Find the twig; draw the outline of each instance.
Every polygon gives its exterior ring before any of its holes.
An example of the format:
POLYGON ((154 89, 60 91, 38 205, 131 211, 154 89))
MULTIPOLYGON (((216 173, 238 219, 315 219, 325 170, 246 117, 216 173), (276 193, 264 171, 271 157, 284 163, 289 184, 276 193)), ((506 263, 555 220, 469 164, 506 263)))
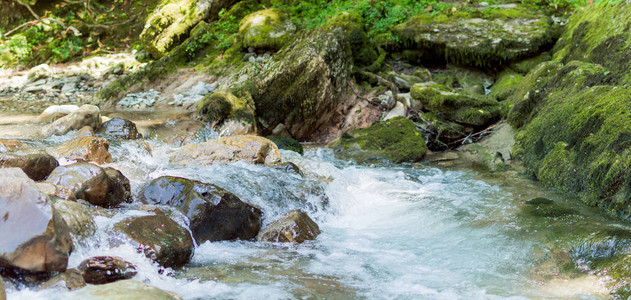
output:
POLYGON ((459 143, 462 143, 472 137, 478 136, 491 132, 493 128, 494 128, 501 124, 503 122, 498 122, 500 123, 493 124, 481 131, 474 133, 470 134, 466 137, 455 141, 448 144, 451 145, 459 143))
POLYGON ((354 88, 352 82, 351 82, 347 80, 347 84, 351 89, 355 95, 355 96, 368 102, 378 107, 380 106, 380 103, 378 103, 360 95, 358 93, 354 88))

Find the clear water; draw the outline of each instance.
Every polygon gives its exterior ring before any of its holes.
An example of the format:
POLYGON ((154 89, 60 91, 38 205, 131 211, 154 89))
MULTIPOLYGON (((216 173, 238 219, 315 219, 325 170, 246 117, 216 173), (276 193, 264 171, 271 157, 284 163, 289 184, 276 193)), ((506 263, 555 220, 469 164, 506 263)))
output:
MULTIPOLYGON (((197 247, 192 262, 182 270, 162 270, 129 245, 121 244, 113 238, 112 225, 128 216, 150 214, 138 209, 137 203, 118 209, 112 217, 96 216, 98 231, 71 255, 69 267, 75 267, 84 259, 97 255, 121 256, 137 265, 139 272, 135 279, 181 295, 185 299, 412 299, 489 299, 549 297, 529 275, 535 264, 533 256, 538 241, 523 237, 515 218, 514 194, 500 186, 477 180, 473 171, 449 171, 431 167, 417 168, 395 167, 361 167, 336 160, 329 149, 311 149, 303 156, 282 150, 283 159, 298 164, 306 176, 284 173, 269 167, 238 163, 195 168, 169 166, 167 157, 175 148, 151 141, 152 156, 133 140, 112 146, 111 151, 115 161, 110 166, 121 170, 132 182, 132 189, 136 192, 148 181, 163 175, 178 176, 214 183, 234 193, 244 200, 261 207, 264 213, 264 226, 292 209, 304 209, 320 226, 322 233, 316 240, 299 245, 275 244, 244 241, 205 243, 197 247)), ((9 291, 9 299, 63 299, 67 291, 59 290, 34 291, 34 290, 9 291)), ((43 143, 59 143, 65 139, 61 138, 43 143)), ((184 218, 178 221, 186 226, 184 218)))

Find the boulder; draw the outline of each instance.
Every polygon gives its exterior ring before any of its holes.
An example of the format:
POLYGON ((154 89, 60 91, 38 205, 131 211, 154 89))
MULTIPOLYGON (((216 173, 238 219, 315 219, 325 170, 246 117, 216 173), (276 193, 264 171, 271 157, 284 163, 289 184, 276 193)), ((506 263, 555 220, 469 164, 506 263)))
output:
POLYGON ((173 293, 164 291, 155 287, 133 280, 122 280, 117 282, 101 285, 89 286, 77 291, 74 291, 64 296, 64 299, 73 300, 81 300, 85 299, 100 300, 127 300, 131 299, 172 300, 181 300, 182 298, 173 293))
POLYGON ((14 168, 16 167, 22 169, 31 179, 39 181, 45 179, 59 164, 57 160, 52 156, 44 152, 40 152, 28 154, 6 153, 0 152, 0 168, 14 168))
POLYGON ((483 71, 472 68, 466 68, 451 64, 448 64, 446 68, 437 70, 433 76, 434 81, 457 91, 464 91, 469 93, 485 95, 486 94, 486 90, 493 85, 494 81, 493 77, 483 71))
POLYGON ((301 176, 302 178, 304 175, 303 173, 297 165, 291 162, 284 162, 274 167, 274 169, 278 170, 285 173, 293 173, 301 176))
POLYGON ((352 159, 359 163, 368 163, 378 159, 384 158, 395 163, 420 161, 428 150, 424 139, 417 130, 413 122, 403 117, 396 117, 389 120, 376 123, 369 127, 353 130, 344 134, 339 138, 330 143, 328 147, 333 148, 336 155, 344 159, 352 159))
POLYGON ((215 20, 219 11, 224 8, 228 8, 238 1, 236 0, 216 0, 212 1, 196 0, 162 0, 147 18, 142 32, 140 38, 144 45, 146 50, 155 58, 160 58, 165 55, 187 37, 195 25, 204 20, 215 20))
POLYGON ((418 114, 419 120, 419 124, 423 131, 431 133, 426 136, 428 147, 435 150, 444 150, 447 148, 448 144, 460 139, 464 138, 468 135, 473 132, 473 129, 451 121, 442 118, 431 112, 421 112, 418 114))
POLYGON ((208 122, 216 122, 221 123, 228 120, 246 123, 254 132, 255 124, 255 107, 252 99, 247 97, 237 97, 229 91, 221 90, 217 90, 205 96, 198 104, 198 112, 202 117, 202 119, 208 122))
POLYGON ((137 245, 138 249, 144 253, 149 258, 166 267, 180 267, 189 262, 192 257, 194 248, 193 240, 187 230, 165 215, 161 213, 156 215, 128 218, 118 223, 114 226, 115 230, 123 233, 137 245))
POLYGON ((96 225, 93 218, 93 213, 91 209, 85 205, 74 201, 58 200, 53 205, 61 217, 67 224, 69 231, 76 242, 82 242, 85 238, 90 237, 96 232, 96 225))
POLYGON ((365 34, 362 28, 360 17, 344 12, 334 18, 327 25, 315 30, 309 31, 295 38, 272 57, 267 63, 263 71, 246 86, 255 101, 257 117, 261 124, 264 134, 269 134, 278 124, 282 123, 291 136, 299 140, 329 140, 337 135, 347 115, 358 100, 351 96, 352 92, 348 87, 354 56, 360 57, 360 50, 371 48, 364 43, 365 34))
POLYGON ((46 79, 53 76, 54 73, 50 66, 46 64, 41 64, 39 65, 34 67, 30 69, 27 73, 27 78, 30 82, 34 82, 39 80, 42 79, 46 79))
POLYGON ((79 161, 92 162, 99 164, 112 163, 112 157, 109 151, 110 144, 108 140, 102 137, 84 136, 65 142, 57 147, 52 151, 57 155, 66 159, 79 161))
POLYGON ((282 242, 301 243, 307 240, 314 240, 321 233, 319 227, 307 214, 300 210, 292 210, 280 219, 270 224, 257 235, 257 241, 278 242, 282 242))
POLYGON ((235 195, 223 189, 211 184, 175 177, 162 177, 152 180, 147 187, 142 189, 138 197, 141 203, 167 205, 177 208, 191 220, 190 229, 198 244, 208 241, 233 240, 237 239, 246 240, 254 238, 261 228, 261 217, 262 213, 260 209, 242 201, 235 195))
POLYGON ((42 284, 40 286, 41 289, 57 289, 61 288, 69 290, 74 290, 82 288, 86 286, 86 283, 82 276, 81 272, 75 269, 69 269, 64 272, 53 277, 42 284))
POLYGON ((78 110, 80 106, 74 105, 53 105, 46 108, 40 115, 33 119, 33 123, 47 123, 52 122, 58 119, 74 112, 78 110))
POLYGON ((46 271, 65 271, 68 263, 68 257, 72 249, 72 241, 65 222, 49 201, 48 197, 39 191, 34 181, 27 177, 25 173, 17 168, 0 169, 0 191, 0 215, 4 217, 0 218, 0 235, 4 241, 0 245, 0 267, 9 268, 19 268, 24 270, 37 272, 46 271))
POLYGON ((51 124, 47 125, 42 128, 42 133, 46 136, 59 135, 63 135, 72 130, 78 130, 85 126, 89 126, 97 129, 101 122, 100 114, 100 110, 97 106, 91 105, 83 105, 77 110, 55 121, 51 124))
POLYGON ((120 139, 137 139, 142 138, 142 135, 138 132, 135 124, 131 121, 119 118, 114 118, 101 124, 99 128, 95 131, 97 135, 102 136, 109 138, 120 139))
POLYGON ((105 284, 117 281, 119 280, 130 279, 137 274, 136 265, 126 261, 119 257, 103 256, 95 256, 97 257, 92 257, 81 262, 77 268, 81 273, 86 283, 93 284, 105 284))
POLYGON ((73 190, 67 187, 53 184, 48 182, 38 182, 37 185, 38 189, 43 193, 47 195, 52 199, 58 200, 77 201, 73 190))
POLYGON ((511 152, 515 144, 514 135, 515 137, 515 129, 507 123, 502 123, 497 126, 490 135, 475 143, 464 145, 458 149, 459 153, 466 159, 488 167, 491 170, 505 170, 509 161, 513 159, 511 152))
POLYGON ((500 73, 497 80, 491 88, 491 92, 489 96, 499 101, 503 101, 510 97, 517 88, 519 84, 524 77, 510 69, 507 69, 500 73))
POLYGON ((439 63, 449 62, 473 67, 486 68, 499 66, 539 52, 553 43, 558 35, 558 29, 551 18, 536 10, 524 5, 502 7, 491 10, 454 11, 435 14, 423 14, 415 16, 406 22, 395 26, 394 31, 405 47, 422 51, 422 61, 426 62, 439 63))
POLYGON ((206 134, 203 134, 209 130, 206 123, 195 120, 175 120, 169 121, 163 123, 150 126, 148 130, 147 138, 163 142, 171 145, 180 146, 186 145, 198 140, 206 134))
POLYGON ((421 102, 424 109, 438 115, 443 115, 452 121, 465 125, 476 126, 484 126, 497 119, 500 113, 499 104, 497 101, 486 96, 468 93, 464 92, 458 93, 443 85, 433 82, 427 82, 414 85, 411 90, 411 97, 421 102))
POLYGON ((276 144, 279 149, 288 150, 290 150, 298 153, 302 155, 304 152, 303 146, 297 141, 293 139, 285 137, 279 136, 267 136, 266 138, 270 140, 276 144))
POLYGON ((195 166, 231 163, 231 162, 242 161, 255 164, 263 164, 270 165, 280 161, 280 153, 277 146, 271 141, 262 137, 247 135, 241 136, 232 136, 213 139, 203 143, 187 145, 179 149, 170 159, 171 164, 187 166, 195 166))
POLYGON ((92 204, 108 208, 117 206, 124 201, 130 201, 131 199, 129 180, 118 171, 113 169, 104 169, 98 166, 88 163, 76 163, 71 165, 59 167, 53 171, 46 181, 46 182, 67 187, 71 189, 74 193, 76 198, 83 199, 92 204))
POLYGON ((75 138, 86 137, 92 137, 96 136, 96 135, 93 128, 89 126, 85 126, 83 127, 74 133, 73 137, 75 138))
POLYGON ((397 117, 405 117, 406 115, 406 108, 404 104, 400 102, 397 101, 394 107, 388 112, 384 118, 384 120, 388 120, 397 117))
POLYGON ((296 29, 296 27, 288 16, 283 12, 277 9, 267 9, 255 12, 248 15, 242 19, 239 25, 239 35, 242 41, 244 48, 250 48, 268 50, 277 50, 283 47, 289 40, 296 29))
POLYGON ((24 150, 29 148, 31 147, 26 144, 18 140, 4 139, 0 139, 0 153, 9 152, 14 152, 24 150))

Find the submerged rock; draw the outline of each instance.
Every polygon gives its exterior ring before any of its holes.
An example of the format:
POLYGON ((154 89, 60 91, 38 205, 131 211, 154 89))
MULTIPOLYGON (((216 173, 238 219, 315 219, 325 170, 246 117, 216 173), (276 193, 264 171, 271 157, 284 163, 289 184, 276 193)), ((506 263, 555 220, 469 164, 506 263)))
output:
POLYGON ((299 210, 292 210, 280 219, 270 224, 257 235, 257 241, 278 242, 282 242, 301 243, 307 240, 314 240, 321 233, 318 225, 305 213, 299 210))
POLYGON ((101 137, 85 136, 72 140, 68 141, 56 147, 53 151, 61 157, 71 160, 90 162, 95 162, 99 164, 112 163, 112 157, 109 151, 110 144, 108 140, 101 137))
POLYGON ((52 172, 46 182, 67 187, 71 189, 77 198, 86 200, 92 204, 104 207, 114 207, 125 201, 130 201, 131 196, 129 180, 118 171, 110 168, 104 169, 98 166, 88 163, 76 163, 71 165, 59 167, 52 172))
POLYGON ((409 120, 403 117, 396 117, 389 120, 376 123, 369 127, 354 130, 344 134, 339 138, 327 145, 334 149, 336 155, 345 158, 350 158, 355 160, 360 163, 367 163, 380 158, 385 158, 395 163, 420 161, 428 150, 424 139, 416 129, 415 125, 409 120))
POLYGON ((83 105, 77 110, 55 121, 51 124, 47 125, 42 128, 42 133, 46 136, 59 135, 63 135, 72 130, 78 130, 85 126, 89 126, 97 129, 101 122, 100 110, 97 106, 91 105, 83 105))
POLYGON ((239 32, 244 48, 251 47, 255 49, 278 50, 288 42, 296 27, 291 20, 288 15, 281 11, 276 9, 267 9, 255 12, 248 15, 241 20, 239 27, 239 32))
POLYGON ((81 262, 77 268, 81 272, 82 276, 86 283, 93 284, 104 284, 126 279, 131 279, 137 274, 136 265, 126 261, 119 257, 105 256, 95 256, 97 257, 92 257, 81 262))
POLYGON ((470 66, 485 68, 501 65, 537 53, 554 42, 558 34, 557 28, 550 17, 544 15, 538 11, 524 5, 513 8, 499 8, 483 14, 481 11, 446 13, 431 15, 424 14, 415 16, 405 23, 395 26, 394 31, 403 42, 405 47, 422 51, 423 61, 438 63, 450 62, 470 66))
POLYGON ((213 139, 203 143, 187 145, 179 149, 170 159, 171 164, 187 166, 196 166, 217 164, 222 164, 240 161, 256 164, 263 164, 270 165, 280 161, 280 153, 277 146, 271 141, 262 137, 250 135, 244 135, 240 136, 232 136, 213 139))
POLYGON ((123 139, 137 139, 142 138, 142 135, 138 132, 135 124, 131 121, 119 118, 114 118, 101 124, 99 128, 96 130, 96 134, 101 135, 108 138, 123 139))
POLYGON ((175 207, 191 220, 190 229, 198 244, 208 241, 233 240, 237 239, 248 240, 255 238, 261 227, 261 217, 262 213, 260 209, 242 201, 235 195, 221 188, 211 184, 175 177, 161 177, 154 180, 140 192, 139 199, 142 203, 167 205, 175 207))
POLYGON ((127 300, 131 299, 172 300, 181 300, 181 297, 173 293, 164 291, 155 287, 133 280, 122 280, 117 282, 101 285, 89 286, 77 291, 70 293, 64 298, 70 300, 81 300, 85 299, 104 300, 127 300))
POLYGON ((86 286, 86 283, 82 276, 81 272, 75 269, 69 269, 64 272, 55 276, 43 283, 40 287, 42 289, 54 289, 63 288, 69 290, 74 290, 82 288, 86 286))
POLYGON ((154 139, 169 144, 177 146, 182 146, 199 140, 205 136, 205 132, 209 130, 206 123, 195 120, 173 120, 161 124, 153 125, 149 127, 148 139, 154 139))
POLYGON ((30 148, 31 147, 26 144, 18 140, 4 139, 0 139, 0 153, 9 152, 13 152, 23 150, 30 148))
POLYGON ((14 168, 0 169, 0 191, 0 217, 0 235, 3 241, 0 245, 0 267, 9 268, 18 268, 29 271, 63 271, 67 268, 68 258, 72 249, 72 241, 65 222, 51 204, 47 196, 41 193, 33 180, 29 178, 20 169, 14 168))
POLYGON ((118 223, 114 226, 116 230, 123 233, 138 245, 138 250, 143 252, 147 257, 157 262, 166 267, 179 267, 184 265, 189 262, 193 254, 194 246, 193 241, 188 231, 177 223, 163 214, 148 216, 129 218, 118 223))
POLYGON ((0 168, 20 168, 32 179, 37 181, 45 179, 59 164, 57 160, 52 156, 44 152, 40 152, 28 154, 6 153, 0 152, 0 168))

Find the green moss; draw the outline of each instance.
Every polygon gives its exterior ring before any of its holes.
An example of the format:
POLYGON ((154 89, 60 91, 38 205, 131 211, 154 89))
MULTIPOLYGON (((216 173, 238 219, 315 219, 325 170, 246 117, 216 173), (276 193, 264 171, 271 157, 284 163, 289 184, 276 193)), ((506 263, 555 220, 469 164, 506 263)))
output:
POLYGON ((417 130, 414 124, 409 120, 403 117, 396 117, 386 121, 378 122, 367 128, 357 129, 345 134, 340 138, 328 145, 335 150, 336 155, 346 158, 351 158, 360 163, 368 163, 379 158, 384 158, 395 163, 420 161, 427 151, 427 147, 423 138, 417 130))
POLYGON ((523 76, 516 73, 512 69, 507 69, 500 73, 497 79, 491 88, 491 92, 489 96, 499 101, 503 101, 510 97, 517 88, 523 79, 523 76))
POLYGON ((527 74, 528 73, 537 66, 542 63, 551 60, 552 56, 548 53, 544 53, 539 55, 516 62, 510 64, 510 68, 516 72, 523 74, 527 74))
MULTIPOLYGON (((627 219, 631 213, 631 175, 628 170, 631 166, 631 106, 631 94, 629 88, 602 85, 598 86, 592 85, 608 80, 602 67, 587 63, 573 62, 561 67, 559 63, 548 63, 547 66, 555 66, 554 71, 537 78, 526 78, 535 82, 526 94, 540 90, 539 100, 534 102, 528 97, 524 97, 513 107, 509 120, 515 120, 513 114, 527 115, 522 130, 516 137, 520 154, 525 167, 543 183, 563 191, 579 195, 584 202, 598 206, 610 213, 627 219)), ((546 69, 545 65, 536 68, 540 71, 546 69)))
POLYGON ((239 27, 239 32, 244 48, 252 47, 258 49, 278 50, 288 42, 296 28, 287 15, 282 11, 275 9, 265 9, 248 15, 241 20, 239 27))
POLYGON ((279 136, 267 136, 265 137, 275 143, 278 147, 279 149, 290 150, 298 153, 302 155, 304 152, 303 146, 297 141, 293 139, 279 136))
POLYGON ((237 97, 228 91, 219 90, 205 96, 198 105, 198 114, 206 121, 211 122, 216 121, 221 122, 228 118, 233 119, 246 121, 254 124, 254 108, 253 101, 247 97, 241 98, 237 97))

